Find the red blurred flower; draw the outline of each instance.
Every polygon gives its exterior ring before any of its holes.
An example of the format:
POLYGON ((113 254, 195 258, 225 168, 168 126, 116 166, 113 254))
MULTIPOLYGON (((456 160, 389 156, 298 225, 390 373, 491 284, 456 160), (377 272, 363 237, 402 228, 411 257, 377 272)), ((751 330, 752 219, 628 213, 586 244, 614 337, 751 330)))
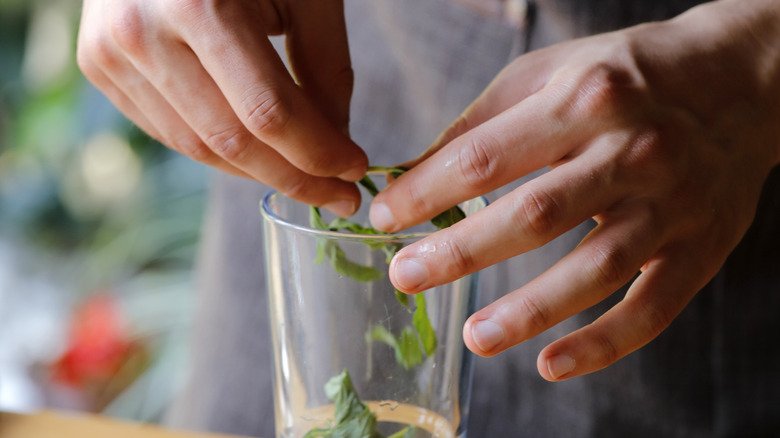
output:
POLYGON ((65 352, 53 366, 53 381, 79 387, 107 382, 118 372, 133 349, 133 344, 129 339, 127 329, 117 302, 112 296, 106 293, 101 293, 89 297, 76 311, 71 325, 68 346, 65 352))

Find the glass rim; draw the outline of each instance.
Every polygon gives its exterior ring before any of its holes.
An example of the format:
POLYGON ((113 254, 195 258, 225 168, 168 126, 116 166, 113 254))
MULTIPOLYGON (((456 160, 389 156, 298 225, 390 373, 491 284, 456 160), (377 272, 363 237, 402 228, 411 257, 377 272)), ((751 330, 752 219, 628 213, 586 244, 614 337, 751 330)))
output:
MULTIPOLYGON (((435 230, 422 232, 391 234, 364 234, 348 232, 324 230, 305 225, 294 223, 280 216, 271 210, 270 203, 273 198, 279 196, 286 197, 276 189, 270 189, 263 197, 261 204, 261 212, 263 217, 281 226, 301 232, 319 237, 325 237, 333 239, 361 241, 369 240, 378 241, 390 241, 406 239, 420 239, 428 236, 440 230, 435 230)), ((489 204, 487 200, 484 196, 479 196, 468 201, 480 200, 483 204, 482 208, 484 208, 489 204)), ((290 198, 286 198, 293 202, 299 202, 290 198)))

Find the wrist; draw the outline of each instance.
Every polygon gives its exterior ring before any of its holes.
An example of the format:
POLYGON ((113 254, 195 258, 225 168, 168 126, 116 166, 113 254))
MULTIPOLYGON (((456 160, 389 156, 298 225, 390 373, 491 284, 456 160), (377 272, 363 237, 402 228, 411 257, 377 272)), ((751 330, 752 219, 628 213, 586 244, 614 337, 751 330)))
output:
POLYGON ((766 130, 766 136, 762 139, 768 149, 770 167, 780 164, 780 1, 772 0, 754 0, 747 2, 740 0, 722 0, 698 6, 673 20, 683 29, 701 29, 703 38, 699 43, 708 50, 716 51, 724 49, 733 55, 731 61, 744 73, 728 79, 742 82, 742 98, 751 101, 756 108, 760 108, 761 117, 754 118, 753 122, 766 130))

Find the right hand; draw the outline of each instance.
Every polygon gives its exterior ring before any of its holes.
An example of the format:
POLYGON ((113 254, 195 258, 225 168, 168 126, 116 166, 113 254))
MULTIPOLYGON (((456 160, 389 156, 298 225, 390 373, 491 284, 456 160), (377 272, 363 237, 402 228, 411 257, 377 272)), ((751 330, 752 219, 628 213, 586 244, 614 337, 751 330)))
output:
POLYGON ((261 181, 297 200, 330 209, 343 216, 351 215, 359 206, 360 194, 353 182, 363 177, 367 167, 367 155, 348 137, 349 104, 353 79, 341 0, 232 0, 219 2, 203 0, 84 0, 77 59, 83 72, 127 116, 150 135, 176 151, 229 173, 261 181), (294 80, 270 43, 268 35, 285 34, 294 80))

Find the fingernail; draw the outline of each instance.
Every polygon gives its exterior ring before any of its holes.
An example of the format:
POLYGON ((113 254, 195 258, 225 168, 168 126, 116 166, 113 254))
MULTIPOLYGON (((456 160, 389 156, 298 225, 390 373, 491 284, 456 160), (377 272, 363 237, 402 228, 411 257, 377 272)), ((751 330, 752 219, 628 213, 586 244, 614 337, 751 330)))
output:
POLYGON ((386 231, 394 231, 396 227, 395 219, 388 206, 382 203, 376 203, 371 205, 369 213, 369 217, 372 225, 378 229, 386 231))
POLYGON ((494 322, 490 320, 484 320, 476 322, 472 327, 471 332, 474 341, 482 352, 488 352, 492 350, 501 343, 502 343, 505 337, 505 334, 502 328, 494 322))
POLYGON ((547 360, 548 371, 553 379, 558 379, 572 372, 576 366, 576 362, 571 356, 563 354, 553 356, 547 360))
POLYGON ((415 290, 425 282, 428 278, 428 272, 425 266, 414 259, 402 259, 396 264, 394 272, 396 283, 404 289, 409 290, 415 290))
POLYGON ((327 209, 341 217, 345 218, 350 216, 354 214, 357 208, 355 201, 342 200, 340 201, 335 201, 322 206, 327 209))

